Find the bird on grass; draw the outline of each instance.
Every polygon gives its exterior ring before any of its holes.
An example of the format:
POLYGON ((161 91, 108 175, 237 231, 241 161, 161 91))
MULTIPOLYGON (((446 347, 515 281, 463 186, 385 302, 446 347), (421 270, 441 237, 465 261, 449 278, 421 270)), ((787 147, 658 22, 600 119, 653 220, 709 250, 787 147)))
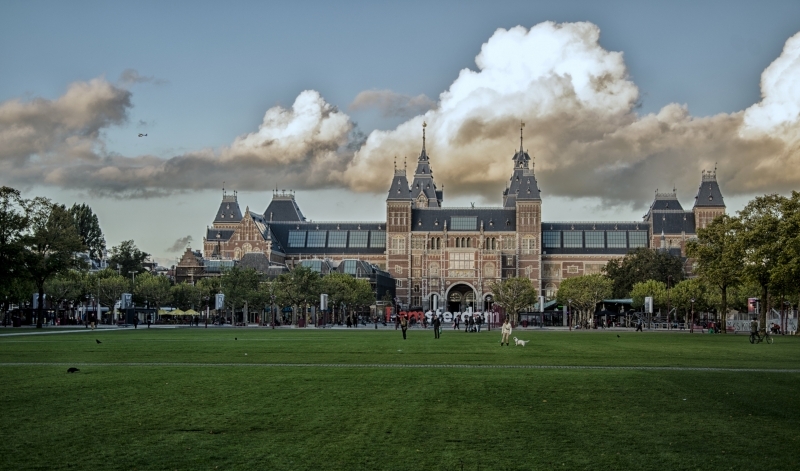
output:
POLYGON ((620 338, 620 336, 621 335, 617 334, 617 338, 620 338))
POLYGON ((73 373, 81 371, 77 368, 71 367, 69 369, 68 367, 67 373, 73 373))
POLYGON ((235 340, 238 340, 238 338, 235 338, 235 340))
POLYGON ((101 344, 102 342, 96 339, 96 343, 98 344, 101 344))

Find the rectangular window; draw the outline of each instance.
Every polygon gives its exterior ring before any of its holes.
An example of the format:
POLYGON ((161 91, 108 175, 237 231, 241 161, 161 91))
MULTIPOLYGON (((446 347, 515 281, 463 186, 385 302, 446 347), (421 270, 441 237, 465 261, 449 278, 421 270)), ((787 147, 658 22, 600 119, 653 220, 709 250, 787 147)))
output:
POLYGON ((474 269, 474 253, 451 252, 449 255, 449 267, 452 271, 452 269, 474 269))
POLYGON ((291 248, 305 248, 306 231, 289 231, 288 242, 288 246, 291 248))
POLYGON ((585 238, 586 248, 605 248, 605 233, 602 231, 585 231, 585 238))
POLYGON ((406 243, 405 239, 401 236, 394 236, 391 241, 390 254, 406 254, 406 243))
POLYGON ((385 231, 370 231, 371 236, 370 237, 370 247, 377 248, 386 248, 386 235, 385 231))
POLYGON ((451 216, 451 225, 450 229, 455 231, 460 230, 467 230, 472 231, 477 230, 477 217, 463 217, 451 216))
POLYGON ((355 276, 357 273, 357 266, 356 268, 357 261, 355 260, 344 260, 342 264, 342 271, 343 273, 355 276))
POLYGON ((561 248, 561 231, 543 231, 543 236, 542 244, 544 249, 549 248, 561 248))
POLYGON ((628 231, 629 243, 629 247, 634 248, 647 247, 647 239, 648 239, 646 231, 628 231))
POLYGON ((522 239, 522 254, 535 254, 536 250, 536 241, 534 237, 527 236, 522 239))
POLYGON ((327 231, 309 231, 307 243, 307 247, 325 247, 325 244, 327 231))
POLYGON ((515 250, 515 243, 516 239, 512 236, 505 236, 502 240, 502 249, 505 250, 515 250))
POLYGON ((367 248, 368 233, 367 231, 349 231, 349 247, 354 248, 367 248))
POLYGON ((583 235, 582 231, 564 231, 563 236, 563 244, 564 248, 583 248, 583 242, 582 237, 583 235))
POLYGON ((328 247, 335 248, 345 248, 347 245, 347 231, 328 231, 328 247))
POLYGON ((606 231, 607 241, 607 248, 627 248, 626 231, 606 231))

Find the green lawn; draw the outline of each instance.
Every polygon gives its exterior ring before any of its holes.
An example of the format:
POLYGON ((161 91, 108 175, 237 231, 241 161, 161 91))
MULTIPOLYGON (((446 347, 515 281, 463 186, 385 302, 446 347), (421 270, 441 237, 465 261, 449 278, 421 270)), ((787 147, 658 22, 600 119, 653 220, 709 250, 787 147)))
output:
POLYGON ((531 342, 525 347, 499 347, 499 332, 468 334, 446 330, 438 342, 430 331, 412 330, 406 342, 395 330, 332 330, 210 329, 197 328, 85 332, 0 338, 1 417, 0 469, 258 469, 433 470, 628 469, 800 469, 800 373, 642 369, 379 367, 383 365, 413 365, 695 367, 800 370, 800 338, 778 337, 774 345, 750 345, 744 335, 716 335, 616 332, 514 332, 531 342), (81 369, 78 374, 65 373, 72 364, 81 369), (41 363, 34 366, 17 366, 10 363, 41 363), (292 363, 305 366, 258 366, 292 363))

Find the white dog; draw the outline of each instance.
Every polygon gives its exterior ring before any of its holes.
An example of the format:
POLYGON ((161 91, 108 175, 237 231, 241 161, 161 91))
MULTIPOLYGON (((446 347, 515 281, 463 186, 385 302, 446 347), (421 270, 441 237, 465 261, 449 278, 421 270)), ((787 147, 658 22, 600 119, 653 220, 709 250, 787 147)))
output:
POLYGON ((520 340, 516 337, 514 337, 515 345, 516 346, 523 346, 523 347, 530 341, 528 340, 520 340))

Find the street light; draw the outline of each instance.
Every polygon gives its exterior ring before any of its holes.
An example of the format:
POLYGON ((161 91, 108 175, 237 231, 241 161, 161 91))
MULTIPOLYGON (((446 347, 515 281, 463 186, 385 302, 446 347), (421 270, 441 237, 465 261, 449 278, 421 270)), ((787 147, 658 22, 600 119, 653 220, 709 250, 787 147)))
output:
POLYGON ((567 320, 568 321, 569 331, 572 331, 571 309, 571 299, 568 299, 568 303, 567 320))
POLYGON ((693 317, 693 308, 695 301, 694 297, 690 300, 691 304, 691 318, 690 329, 690 333, 693 333, 693 324, 694 326, 693 317))
POLYGON ((670 327, 670 310, 671 312, 670 303, 670 284, 672 277, 671 275, 668 275, 667 280, 667 314, 666 318, 667 322, 667 328, 669 331, 670 327))

